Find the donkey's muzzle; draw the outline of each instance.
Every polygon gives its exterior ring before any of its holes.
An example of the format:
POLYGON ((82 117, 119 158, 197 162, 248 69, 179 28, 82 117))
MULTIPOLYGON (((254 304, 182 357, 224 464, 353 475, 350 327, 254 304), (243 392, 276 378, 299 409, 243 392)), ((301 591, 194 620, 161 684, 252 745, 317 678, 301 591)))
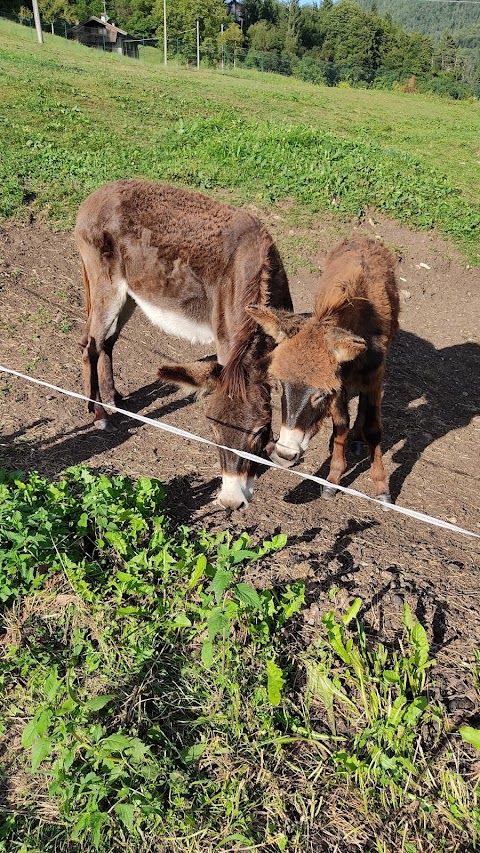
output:
POLYGON ((230 475, 223 472, 222 479, 222 487, 217 499, 217 503, 225 509, 232 510, 245 510, 253 494, 254 486, 254 479, 243 475, 230 475))
POLYGON ((292 467, 294 465, 299 461, 301 454, 300 450, 296 451, 282 445, 281 446, 278 442, 269 453, 270 459, 274 462, 286 468, 292 467))

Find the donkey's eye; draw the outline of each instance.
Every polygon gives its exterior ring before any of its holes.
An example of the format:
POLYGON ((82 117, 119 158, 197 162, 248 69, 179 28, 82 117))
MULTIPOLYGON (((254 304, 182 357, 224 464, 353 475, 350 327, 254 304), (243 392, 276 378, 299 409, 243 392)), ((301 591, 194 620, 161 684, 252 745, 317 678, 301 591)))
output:
POLYGON ((313 406, 318 406, 325 399, 327 395, 325 391, 318 389, 312 394, 310 399, 312 407, 313 406))
POLYGON ((256 431, 255 431, 253 435, 253 439, 254 441, 258 441, 268 435, 269 435, 270 427, 268 424, 267 426, 263 426, 256 431))

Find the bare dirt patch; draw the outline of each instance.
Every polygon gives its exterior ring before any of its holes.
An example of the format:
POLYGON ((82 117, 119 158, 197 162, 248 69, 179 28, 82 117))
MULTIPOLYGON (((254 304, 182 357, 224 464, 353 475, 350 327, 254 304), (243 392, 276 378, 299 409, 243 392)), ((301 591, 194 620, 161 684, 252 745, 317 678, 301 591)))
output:
MULTIPOLYGON (((326 593, 335 584, 346 602, 362 596, 364 618, 371 633, 392 640, 398 632, 404 600, 427 628, 439 666, 438 687, 455 722, 471 718, 478 712, 467 667, 480 643, 479 589, 480 565, 478 541, 442 531, 342 495, 331 504, 321 499, 317 486, 282 472, 267 470, 259 479, 252 503, 243 514, 228 515, 211 504, 220 483, 216 451, 117 416, 115 433, 93 431, 84 404, 0 373, 1 428, 0 464, 8 468, 35 469, 54 477, 70 465, 84 463, 104 471, 158 477, 168 485, 168 511, 175 522, 213 529, 249 530, 257 538, 281 531, 289 535, 288 547, 273 560, 268 575, 257 572, 250 579, 259 585, 299 577, 307 579, 309 607, 305 615, 306 624, 315 626, 330 603, 326 593)), ((280 244, 298 245, 299 262, 292 263, 291 288, 296 310, 309 311, 323 257, 336 239, 352 230, 382 237, 397 254, 402 306, 401 331, 390 354, 383 407, 385 465, 391 477, 391 493, 397 502, 480 533, 479 492, 480 386, 480 269, 470 269, 450 245, 429 234, 416 234, 376 215, 340 228, 324 221, 311 228, 291 228, 277 211, 262 215, 280 244)), ((0 227, 0 363, 76 391, 82 391, 79 341, 84 321, 83 295, 78 261, 71 234, 55 234, 38 225, 0 227)), ((137 311, 115 348, 116 387, 124 396, 124 408, 209 436, 202 405, 155 381, 157 363, 166 360, 192 360, 208 353, 160 333, 137 311)), ((327 474, 329 430, 324 429, 311 445, 302 467, 311 473, 327 474)), ((368 460, 353 459, 344 483, 371 494, 368 460)))

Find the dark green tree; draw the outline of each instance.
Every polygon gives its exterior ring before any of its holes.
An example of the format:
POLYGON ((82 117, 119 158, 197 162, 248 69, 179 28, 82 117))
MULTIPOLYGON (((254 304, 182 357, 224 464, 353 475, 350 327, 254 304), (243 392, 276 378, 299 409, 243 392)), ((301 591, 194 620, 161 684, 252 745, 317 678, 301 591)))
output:
POLYGON ((72 4, 74 11, 74 18, 75 22, 80 22, 85 20, 92 15, 99 16, 103 13, 103 7, 102 0, 77 0, 72 4))
MULTIPOLYGON (((167 33, 169 41, 178 38, 191 49, 194 49, 196 41, 196 21, 199 20, 201 40, 208 39, 216 42, 222 23, 227 24, 231 22, 227 18, 226 10, 223 0, 167 0, 167 33)), ((163 38, 163 0, 156 0, 152 13, 157 26, 156 30, 158 37, 163 38)))
POLYGON ((381 56, 384 37, 384 27, 383 22, 379 15, 372 9, 365 18, 365 27, 364 32, 365 44, 364 46, 366 67, 370 70, 375 70, 381 65, 381 56))
POLYGON ((450 32, 444 32, 441 37, 437 45, 434 56, 434 66, 439 70, 449 72, 454 72, 456 68, 457 46, 453 37, 450 32))
POLYGON ((299 4, 299 0, 290 0, 288 12, 286 35, 285 36, 285 50, 291 54, 297 54, 300 46, 300 32, 301 16, 299 4))
POLYGON ((325 17, 316 5, 305 5, 300 8, 301 14, 299 36, 302 47, 307 50, 320 47, 324 41, 325 35, 325 17))
POLYGON ((340 0, 340 2, 334 5, 326 17, 326 30, 323 48, 324 58, 328 61, 339 63, 349 66, 365 67, 368 63, 368 54, 365 40, 367 29, 367 16, 357 4, 351 0, 340 0))
POLYGON ((39 11, 42 21, 51 25, 52 31, 54 33, 54 23, 60 21, 74 22, 76 15, 75 8, 71 6, 68 0, 38 0, 39 11))
POLYGON ((126 29, 129 33, 143 35, 148 37, 154 35, 158 24, 157 18, 155 12, 155 0, 114 0, 109 5, 109 14, 116 24, 126 29))
POLYGON ((242 14, 244 30, 245 31, 253 24, 264 18, 263 11, 263 7, 264 5, 263 0, 245 0, 242 6, 242 14))
POLYGON ((277 24, 282 16, 285 12, 284 4, 276 0, 245 0, 242 4, 242 12, 243 32, 246 33, 249 27, 261 20, 265 21, 271 24, 277 24))
POLYGON ((405 72, 416 75, 428 72, 432 70, 433 53, 433 43, 429 37, 416 33, 410 35, 406 34, 403 36, 404 48, 404 56, 403 67, 405 72))
POLYGON ((378 67, 383 71, 402 71, 404 59, 404 45, 406 36, 398 26, 394 25, 391 16, 387 16, 381 19, 382 23, 382 34, 380 46, 379 61, 378 67))
POLYGON ((283 47, 284 41, 284 32, 282 28, 278 26, 273 26, 264 20, 260 20, 251 26, 248 31, 248 36, 250 47, 253 51, 278 51, 283 47))

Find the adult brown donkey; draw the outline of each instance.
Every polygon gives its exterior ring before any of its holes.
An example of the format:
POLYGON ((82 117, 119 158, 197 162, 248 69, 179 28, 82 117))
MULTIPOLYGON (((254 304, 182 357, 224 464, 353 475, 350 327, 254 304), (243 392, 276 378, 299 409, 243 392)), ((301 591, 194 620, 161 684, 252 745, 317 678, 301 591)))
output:
MULTIPOLYGON (((207 410, 217 443, 261 455, 271 434, 270 388, 263 358, 275 344, 245 312, 246 305, 253 303, 280 309, 292 310, 287 278, 278 252, 269 232, 250 214, 196 193, 156 182, 128 180, 109 184, 93 192, 80 206, 74 233, 83 264, 88 326, 82 339, 85 394, 96 402, 88 406, 99 429, 107 426, 107 413, 101 403, 114 404, 115 394, 111 353, 121 330, 137 303, 154 324, 169 334, 184 338, 193 343, 215 343, 217 361, 182 366, 165 364, 159 371, 160 378, 211 394, 207 410)), ((238 508, 247 503, 253 492, 255 464, 221 449, 222 487, 218 500, 225 508, 238 508)))
MULTIPOLYGON (((282 392, 282 424, 279 438, 271 455, 273 460, 287 467, 296 463, 329 413, 333 421, 333 448, 328 481, 337 485, 346 468, 345 447, 349 429, 348 395, 359 392, 358 414, 353 429, 353 438, 359 443, 363 438, 369 446, 371 457, 371 474, 377 499, 391 502, 380 447, 382 431, 381 402, 387 350, 398 329, 399 300, 394 271, 395 259, 385 246, 367 239, 353 238, 342 241, 328 254, 315 303, 313 315, 307 319, 273 310, 269 307, 257 305, 249 308, 249 313, 278 344, 270 358, 270 375, 280 381, 282 392)), ((323 496, 329 499, 335 495, 335 488, 324 487, 323 496)))

